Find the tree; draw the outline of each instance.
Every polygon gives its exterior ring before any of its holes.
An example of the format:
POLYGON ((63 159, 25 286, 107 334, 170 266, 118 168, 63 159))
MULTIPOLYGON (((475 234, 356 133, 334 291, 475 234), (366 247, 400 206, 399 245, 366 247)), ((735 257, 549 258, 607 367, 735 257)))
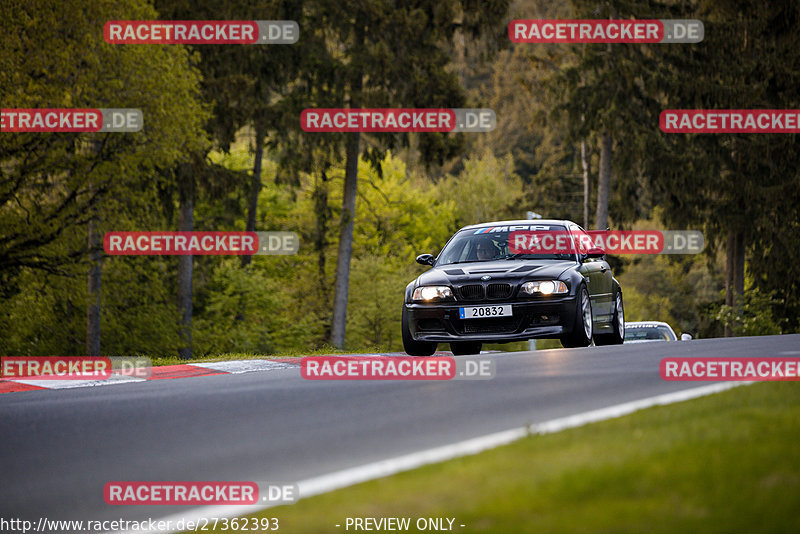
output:
MULTIPOLYGON (((646 155, 646 141, 652 130, 652 116, 658 112, 658 102, 654 96, 657 92, 651 80, 660 67, 654 60, 650 46, 641 44, 589 44, 585 45, 571 45, 574 57, 551 80, 551 89, 562 95, 561 103, 554 108, 554 116, 566 115, 569 127, 570 139, 574 142, 582 142, 591 137, 596 137, 599 145, 599 157, 597 187, 597 202, 594 223, 596 229, 606 230, 609 219, 609 206, 613 191, 612 176, 628 182, 640 167, 636 164, 646 155), (615 144, 623 147, 616 164, 612 165, 615 144)), ((596 19, 657 18, 659 6, 650 1, 616 0, 609 2, 598 2, 594 0, 573 0, 576 18, 589 18, 596 19)), ((631 213, 626 214, 618 213, 617 220, 626 215, 634 221, 641 214, 631 213)))
POLYGON ((143 110, 145 125, 142 132, 130 134, 108 133, 29 133, 0 136, 0 275, 6 299, 19 291, 18 278, 26 269, 59 275, 69 275, 73 267, 87 258, 86 240, 74 240, 76 230, 85 232, 90 221, 94 221, 89 240, 95 260, 91 298, 96 310, 87 316, 92 331, 87 340, 87 352, 99 352, 99 270, 97 262, 97 235, 112 228, 117 218, 117 200, 132 190, 152 188, 157 167, 168 166, 205 142, 200 127, 206 116, 196 97, 198 78, 183 47, 136 47, 109 45, 103 41, 103 21, 119 18, 152 19, 156 14, 146 2, 128 0, 116 5, 73 2, 37 1, 9 6, 0 24, 7 45, 0 54, 0 99, 7 108, 112 108, 129 107, 143 110), (184 114, 178 122, 172 113, 178 108, 184 114))
MULTIPOLYGON (((319 0, 316 4, 316 27, 329 29, 330 45, 341 52, 337 55, 331 54, 341 68, 332 70, 339 83, 330 84, 341 104, 352 108, 367 107, 460 107, 465 100, 456 76, 446 70, 449 61, 446 45, 452 42, 457 31, 474 38, 497 27, 509 4, 506 0, 479 3, 468 0, 450 0, 433 4, 413 1, 393 2, 386 0, 369 3, 346 1, 319 0)), ((345 146, 346 170, 340 222, 331 342, 340 348, 344 344, 354 215, 357 188, 358 160, 363 151, 367 159, 377 164, 381 157, 381 148, 394 148, 398 140, 407 146, 409 136, 385 135, 369 137, 377 144, 361 150, 361 137, 357 132, 338 139, 345 146)), ((453 154, 458 144, 445 136, 428 134, 421 137, 419 145, 423 161, 436 161, 453 154)))
MULTIPOLYGON (((668 222, 677 225, 702 225, 710 251, 722 246, 726 257, 726 306, 737 311, 745 289, 759 288, 765 296, 774 293, 788 296, 773 303, 792 328, 797 328, 800 316, 797 253, 800 242, 791 230, 797 227, 798 195, 800 180, 796 164, 798 154, 793 134, 720 134, 710 135, 660 134, 652 145, 651 169, 654 186, 658 189, 668 222), (758 276, 747 277, 748 267, 758 276)), ((800 17, 799 7, 793 2, 758 3, 718 0, 712 3, 697 5, 697 17, 705 21, 706 39, 687 53, 670 46, 661 51, 663 69, 657 78, 662 88, 664 107, 671 109, 796 109, 800 103, 798 60, 795 53, 800 17)), ((730 322, 725 334, 733 335, 738 327, 730 322)))

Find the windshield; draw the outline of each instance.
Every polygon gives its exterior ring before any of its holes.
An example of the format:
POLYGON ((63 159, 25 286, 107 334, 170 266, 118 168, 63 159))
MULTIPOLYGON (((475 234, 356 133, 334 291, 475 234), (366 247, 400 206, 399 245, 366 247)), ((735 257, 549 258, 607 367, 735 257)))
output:
MULTIPOLYGON (((491 232, 492 228, 483 229, 473 229, 461 231, 454 236, 445 247, 438 259, 436 265, 443 265, 459 263, 478 262, 512 259, 551 260, 575 260, 575 255, 567 253, 521 253, 514 246, 512 240, 514 232, 504 231, 491 232)), ((537 227, 536 232, 557 232, 563 236, 567 229, 562 226, 549 226, 547 227, 537 227)))
POLYGON ((677 339, 668 327, 662 326, 632 327, 626 327, 625 336, 625 342, 632 341, 649 340, 658 341, 674 341, 677 339))

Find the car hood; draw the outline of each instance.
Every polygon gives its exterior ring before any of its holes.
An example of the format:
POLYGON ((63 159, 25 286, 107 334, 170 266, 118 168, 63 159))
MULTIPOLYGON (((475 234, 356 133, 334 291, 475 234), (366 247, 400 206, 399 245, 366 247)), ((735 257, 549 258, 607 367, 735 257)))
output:
POLYGON ((452 264, 435 267, 419 276, 417 280, 418 285, 461 285, 467 283, 482 282, 481 277, 486 276, 492 277, 485 282, 505 282, 510 283, 547 278, 558 279, 562 273, 568 269, 576 266, 576 262, 568 261, 503 260, 452 264))

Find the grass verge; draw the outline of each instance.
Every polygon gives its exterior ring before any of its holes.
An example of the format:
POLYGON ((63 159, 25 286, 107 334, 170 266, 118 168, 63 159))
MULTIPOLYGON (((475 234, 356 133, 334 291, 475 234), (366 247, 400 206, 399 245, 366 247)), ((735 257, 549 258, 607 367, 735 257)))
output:
POLYGON ((413 532, 417 518, 438 517, 455 518, 454 531, 468 533, 665 533, 800 532, 800 385, 793 383, 762 383, 672 405, 650 408, 624 417, 548 435, 534 436, 484 453, 429 466, 263 511, 255 517, 277 517, 283 533, 344 533, 346 517, 410 517, 413 532))

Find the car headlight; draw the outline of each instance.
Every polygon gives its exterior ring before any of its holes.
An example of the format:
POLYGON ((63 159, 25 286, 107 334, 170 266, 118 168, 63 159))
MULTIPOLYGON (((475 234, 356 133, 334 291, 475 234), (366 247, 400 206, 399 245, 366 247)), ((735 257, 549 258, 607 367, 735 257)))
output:
POLYGON ((453 296, 452 290, 446 286, 423 286, 415 289, 413 293, 412 300, 417 301, 428 301, 452 298, 453 296))
POLYGON ((547 280, 545 281, 539 281, 527 282, 523 284, 520 289, 521 293, 533 295, 536 294, 546 295, 555 294, 563 294, 568 292, 568 288, 564 282, 555 280, 547 280))

